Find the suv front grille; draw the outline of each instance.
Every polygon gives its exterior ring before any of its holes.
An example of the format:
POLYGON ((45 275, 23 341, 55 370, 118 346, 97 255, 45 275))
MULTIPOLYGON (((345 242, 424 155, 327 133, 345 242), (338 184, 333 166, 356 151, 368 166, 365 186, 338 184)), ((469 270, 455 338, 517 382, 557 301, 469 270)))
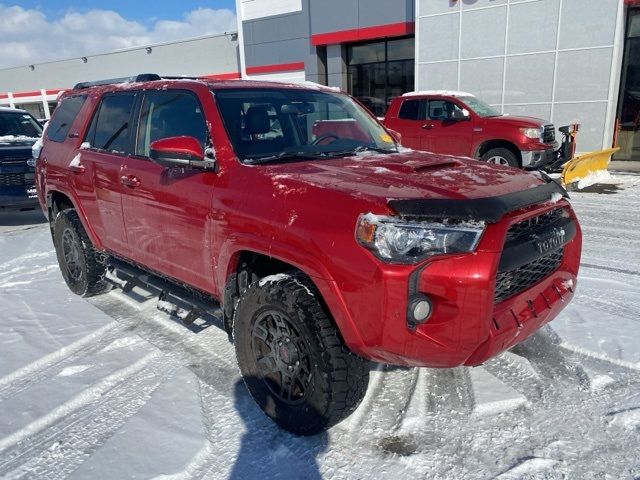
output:
POLYGON ((2 173, 0 176, 0 186, 22 186, 26 185, 25 177, 24 173, 2 173))
POLYGON ((529 236, 542 230, 561 219, 565 214, 565 210, 562 208, 558 208, 544 213, 538 216, 527 219, 511 226, 508 231, 506 237, 506 242, 508 242, 529 236))
POLYGON ((555 271, 559 266, 563 257, 563 249, 560 249, 513 270, 497 273, 496 286, 494 296, 494 303, 498 303, 529 288, 555 271))
POLYGON ((550 124, 551 125, 544 125, 542 138, 544 143, 553 143, 555 140, 555 129, 554 125, 550 124))

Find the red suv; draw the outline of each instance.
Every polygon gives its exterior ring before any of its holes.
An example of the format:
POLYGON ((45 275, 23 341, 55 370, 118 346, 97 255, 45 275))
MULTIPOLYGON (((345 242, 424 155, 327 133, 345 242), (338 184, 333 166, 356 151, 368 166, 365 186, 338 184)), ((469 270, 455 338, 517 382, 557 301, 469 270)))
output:
POLYGON ((393 100, 383 122, 389 128, 401 134, 403 145, 410 148, 437 153, 477 158, 490 163, 530 169, 540 168, 554 161, 558 145, 555 139, 555 129, 552 123, 531 117, 503 115, 471 94, 463 92, 441 91, 409 92, 393 100))
POLYGON ((71 291, 88 297, 105 291, 111 267, 128 261, 209 300, 212 311, 221 303, 226 330, 232 335, 242 376, 256 401, 280 426, 298 434, 314 434, 340 421, 358 407, 368 384, 368 360, 407 366, 447 367, 477 365, 520 342, 556 316, 572 297, 580 260, 581 232, 565 191, 551 180, 513 169, 422 152, 402 152, 384 127, 352 97, 326 88, 262 82, 168 79, 149 74, 128 81, 80 84, 63 95, 51 121, 37 164, 38 196, 48 217, 62 274, 71 291))

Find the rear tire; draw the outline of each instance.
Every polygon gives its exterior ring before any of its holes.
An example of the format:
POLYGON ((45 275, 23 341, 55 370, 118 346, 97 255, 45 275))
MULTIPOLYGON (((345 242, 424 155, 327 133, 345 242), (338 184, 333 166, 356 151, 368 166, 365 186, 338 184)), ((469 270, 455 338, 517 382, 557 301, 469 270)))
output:
POLYGON ((64 280, 71 291, 79 296, 90 297, 105 292, 109 287, 105 280, 106 266, 106 260, 104 254, 95 249, 79 219, 77 212, 73 209, 66 209, 58 213, 53 223, 52 235, 58 261, 64 280))
POLYGON ((298 273, 268 277, 250 286, 239 301, 233 323, 234 341, 238 363, 246 386, 259 407, 283 429, 298 435, 315 435, 340 422, 354 411, 364 396, 368 383, 369 374, 367 362, 349 351, 341 339, 337 329, 320 304, 315 287, 307 277, 298 273))
POLYGON ((480 159, 486 162, 500 165, 513 167, 518 168, 519 164, 518 160, 516 156, 511 150, 504 148, 493 148, 486 152, 480 159))

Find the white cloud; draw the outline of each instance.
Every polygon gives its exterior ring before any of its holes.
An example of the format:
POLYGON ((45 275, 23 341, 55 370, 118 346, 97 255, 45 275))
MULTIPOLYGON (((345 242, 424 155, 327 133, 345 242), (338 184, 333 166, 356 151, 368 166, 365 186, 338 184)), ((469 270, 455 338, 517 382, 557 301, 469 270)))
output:
POLYGON ((108 10, 91 10, 83 13, 71 11, 59 18, 48 18, 40 10, 0 4, 0 68, 82 56, 125 48, 203 35, 233 31, 237 30, 235 13, 228 9, 199 8, 184 14, 183 19, 175 21, 156 20, 151 27, 124 18, 116 12, 108 10))

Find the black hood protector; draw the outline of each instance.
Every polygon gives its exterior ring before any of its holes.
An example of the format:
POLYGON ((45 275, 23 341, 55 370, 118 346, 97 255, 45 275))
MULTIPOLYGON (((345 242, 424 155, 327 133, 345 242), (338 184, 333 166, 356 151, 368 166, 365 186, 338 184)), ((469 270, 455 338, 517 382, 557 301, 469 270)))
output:
POLYGON ((532 188, 499 196, 475 199, 452 200, 448 199, 423 199, 401 200, 389 200, 388 205, 402 217, 406 217, 430 219, 442 219, 446 218, 457 220, 482 221, 490 223, 496 223, 507 213, 551 200, 553 194, 559 194, 568 199, 568 193, 563 187, 553 180, 547 179, 548 183, 532 188))

